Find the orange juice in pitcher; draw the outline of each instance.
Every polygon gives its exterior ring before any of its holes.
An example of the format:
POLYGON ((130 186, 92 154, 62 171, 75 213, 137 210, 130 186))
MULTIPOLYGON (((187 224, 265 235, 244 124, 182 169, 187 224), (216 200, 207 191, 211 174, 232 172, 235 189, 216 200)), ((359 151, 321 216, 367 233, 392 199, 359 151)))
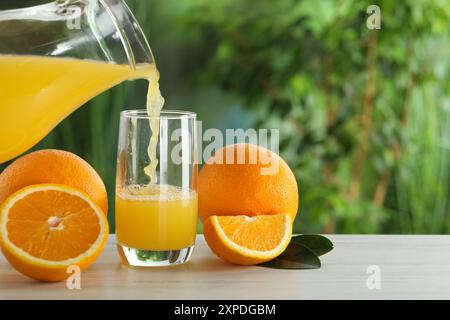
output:
POLYGON ((38 142, 60 122, 77 108, 98 94, 124 81, 139 78, 147 78, 151 81, 157 81, 157 71, 154 64, 143 65, 132 71, 127 65, 120 65, 103 62, 92 61, 68 58, 57 58, 34 56, 0 55, 0 164, 25 151, 38 142))
MULTIPOLYGON (((33 7, 0 11, 0 164, 19 155, 37 143, 59 123, 71 113, 92 98, 104 91, 124 81, 140 78, 147 79, 152 83, 151 88, 158 88, 157 83, 159 77, 150 48, 143 33, 129 9, 122 0, 93 0, 77 1, 70 0, 62 2, 55 2, 33 7)), ((154 89, 149 95, 159 95, 154 89)))

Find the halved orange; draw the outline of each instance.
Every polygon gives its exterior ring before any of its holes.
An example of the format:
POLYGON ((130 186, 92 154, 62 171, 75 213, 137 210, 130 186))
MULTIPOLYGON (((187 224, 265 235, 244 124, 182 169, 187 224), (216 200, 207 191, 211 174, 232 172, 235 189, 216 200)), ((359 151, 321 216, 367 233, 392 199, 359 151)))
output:
POLYGON ((83 270, 93 263, 100 254, 105 245, 108 235, 108 223, 105 215, 99 207, 84 193, 70 186, 54 184, 38 184, 23 188, 12 195, 4 202, 0 209, 0 243, 2 251, 7 259, 15 269, 32 278, 43 281, 57 281, 65 279, 70 275, 67 271, 69 266, 75 265, 83 270))
POLYGON ((286 248, 290 241, 292 233, 292 223, 290 214, 277 214, 275 215, 262 215, 251 217, 243 215, 235 216, 211 216, 204 222, 203 229, 205 240, 214 253, 225 261, 236 264, 245 265, 256 264, 271 260, 281 254, 286 248))

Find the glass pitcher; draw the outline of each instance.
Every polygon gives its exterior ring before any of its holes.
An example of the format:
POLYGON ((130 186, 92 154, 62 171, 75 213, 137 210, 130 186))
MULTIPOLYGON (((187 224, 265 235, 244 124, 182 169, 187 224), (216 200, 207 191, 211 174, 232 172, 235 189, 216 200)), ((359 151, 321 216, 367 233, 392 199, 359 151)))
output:
POLYGON ((27 150, 38 142, 60 122, 76 109, 95 96, 123 81, 140 78, 149 79, 157 74, 151 49, 139 25, 123 0, 65 0, 32 7, 0 11, 0 163, 7 161, 27 150))

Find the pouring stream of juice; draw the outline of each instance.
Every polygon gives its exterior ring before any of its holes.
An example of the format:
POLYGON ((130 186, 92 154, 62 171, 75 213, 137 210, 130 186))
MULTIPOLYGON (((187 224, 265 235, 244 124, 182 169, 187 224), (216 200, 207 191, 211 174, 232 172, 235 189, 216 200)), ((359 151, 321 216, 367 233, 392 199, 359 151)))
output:
MULTIPOLYGON (((60 122, 79 107, 102 92, 126 80, 145 79, 149 80, 149 87, 147 101, 147 108, 149 115, 158 116, 165 100, 160 95, 158 81, 160 76, 154 64, 139 65, 134 71, 127 66, 79 59, 31 56, 0 55, 0 164, 24 152, 36 144, 60 122)), ((152 136, 150 141, 149 150, 150 164, 145 171, 153 184, 155 181, 155 171, 157 164, 156 153, 159 131, 159 121, 156 117, 151 119, 152 136)))
POLYGON ((156 169, 158 162, 157 156, 156 154, 159 135, 159 130, 160 122, 159 118, 162 108, 164 104, 164 99, 161 94, 159 88, 159 75, 158 71, 155 67, 154 69, 148 80, 149 80, 148 92, 147 97, 147 113, 150 117, 150 121, 151 135, 149 144, 148 149, 148 153, 150 161, 149 165, 144 168, 145 174, 149 176, 151 185, 152 184, 156 183, 156 169))

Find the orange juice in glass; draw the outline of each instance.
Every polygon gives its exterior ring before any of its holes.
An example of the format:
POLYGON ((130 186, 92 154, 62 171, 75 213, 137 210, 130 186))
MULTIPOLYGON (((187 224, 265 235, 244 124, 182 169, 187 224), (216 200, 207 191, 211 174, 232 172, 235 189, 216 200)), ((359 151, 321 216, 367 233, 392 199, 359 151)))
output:
POLYGON ((118 242, 134 248, 138 248, 146 250, 177 250, 189 247, 194 244, 197 224, 197 196, 196 192, 182 189, 171 185, 148 185, 146 186, 131 186, 127 189, 116 195, 116 223, 118 231, 117 236, 118 242))
POLYGON ((189 260, 195 241, 197 225, 197 196, 196 185, 197 175, 195 114, 187 112, 171 111, 162 112, 159 117, 159 139, 156 146, 157 166, 155 171, 156 183, 151 181, 146 169, 150 161, 148 153, 152 128, 149 115, 143 111, 126 111, 121 113, 115 202, 116 236, 119 253, 124 263, 134 266, 163 266, 183 263, 189 260))

